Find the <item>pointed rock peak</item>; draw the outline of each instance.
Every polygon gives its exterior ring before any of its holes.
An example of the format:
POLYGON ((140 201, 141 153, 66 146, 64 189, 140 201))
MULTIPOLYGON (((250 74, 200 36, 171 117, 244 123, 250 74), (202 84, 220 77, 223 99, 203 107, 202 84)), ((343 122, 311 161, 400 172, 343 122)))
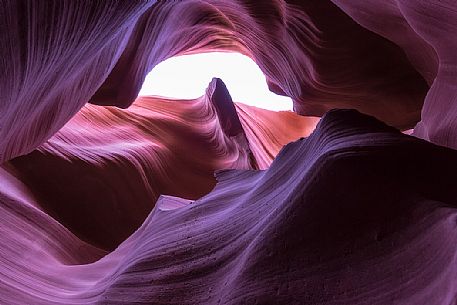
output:
POLYGON ((220 78, 216 78, 214 77, 209 84, 208 88, 207 89, 207 94, 211 99, 215 99, 223 101, 230 101, 230 103, 233 103, 229 92, 224 82, 220 78))
POLYGON ((229 92, 226 86, 222 80, 218 78, 213 78, 208 87, 207 92, 208 99, 215 109, 221 125, 224 132, 227 136, 233 136, 238 134, 244 132, 241 123, 237 114, 236 109, 229 92))

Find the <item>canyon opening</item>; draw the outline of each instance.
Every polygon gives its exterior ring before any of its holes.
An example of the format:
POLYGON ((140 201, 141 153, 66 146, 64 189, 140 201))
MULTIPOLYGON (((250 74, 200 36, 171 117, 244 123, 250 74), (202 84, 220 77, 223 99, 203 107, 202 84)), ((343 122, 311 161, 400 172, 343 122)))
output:
POLYGON ((234 102, 239 102, 265 109, 276 111, 293 111, 292 100, 288 97, 280 96, 269 91, 265 77, 260 69, 253 60, 246 56, 239 53, 217 52, 211 52, 209 53, 204 53, 180 56, 170 58, 160 63, 147 75, 138 96, 145 96, 152 95, 178 99, 194 99, 200 97, 204 92, 212 78, 220 78, 225 84, 234 102))

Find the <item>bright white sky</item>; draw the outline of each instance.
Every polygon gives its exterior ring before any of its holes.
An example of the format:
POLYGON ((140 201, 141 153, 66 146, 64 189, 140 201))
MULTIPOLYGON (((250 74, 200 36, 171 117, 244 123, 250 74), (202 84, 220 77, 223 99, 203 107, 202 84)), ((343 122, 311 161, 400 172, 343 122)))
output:
POLYGON ((225 53, 216 52, 212 53, 205 53, 173 57, 157 65, 147 76, 139 95, 154 95, 172 98, 183 99, 193 99, 202 96, 209 83, 214 76, 222 79, 226 85, 231 95, 234 102, 240 102, 262 108, 276 111, 283 110, 288 110, 292 111, 292 101, 290 98, 277 95, 268 90, 265 76, 255 62, 248 57, 237 53, 225 53))

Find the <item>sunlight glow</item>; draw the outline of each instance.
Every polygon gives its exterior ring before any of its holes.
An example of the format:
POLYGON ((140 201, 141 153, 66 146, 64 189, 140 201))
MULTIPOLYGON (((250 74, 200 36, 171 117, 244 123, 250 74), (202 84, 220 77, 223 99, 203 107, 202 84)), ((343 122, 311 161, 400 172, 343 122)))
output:
POLYGON ((239 102, 265 109, 277 111, 284 110, 288 110, 292 111, 292 100, 288 97, 279 96, 269 91, 264 74, 253 60, 246 56, 238 53, 229 53, 213 52, 173 57, 166 60, 157 65, 147 76, 139 95, 153 95, 171 98, 184 99, 193 99, 202 96, 213 77, 217 77, 223 80, 227 87, 231 95, 234 102, 239 102))

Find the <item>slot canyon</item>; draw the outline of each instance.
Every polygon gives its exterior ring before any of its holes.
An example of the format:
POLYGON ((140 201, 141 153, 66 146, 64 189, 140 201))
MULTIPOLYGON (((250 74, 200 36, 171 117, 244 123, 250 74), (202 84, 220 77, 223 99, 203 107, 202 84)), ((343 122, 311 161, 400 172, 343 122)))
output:
MULTIPOLYGON (((457 1, 451 0, 0 0, 0 305, 87 304, 258 305, 457 305, 457 1), (266 108, 258 106, 263 98, 252 94, 243 101, 235 94, 240 84, 229 87, 229 79, 213 74, 199 94, 189 98, 150 94, 143 87, 151 72, 169 60, 215 53, 240 55, 256 64, 272 97, 266 108), (291 110, 281 109, 282 100, 291 102, 291 110)), ((203 64, 190 69, 178 64, 171 88, 181 87, 180 74, 197 75, 203 64)), ((245 64, 231 64, 234 76, 243 81, 245 64)), ((243 85, 254 94, 254 81, 247 80, 243 85)))

